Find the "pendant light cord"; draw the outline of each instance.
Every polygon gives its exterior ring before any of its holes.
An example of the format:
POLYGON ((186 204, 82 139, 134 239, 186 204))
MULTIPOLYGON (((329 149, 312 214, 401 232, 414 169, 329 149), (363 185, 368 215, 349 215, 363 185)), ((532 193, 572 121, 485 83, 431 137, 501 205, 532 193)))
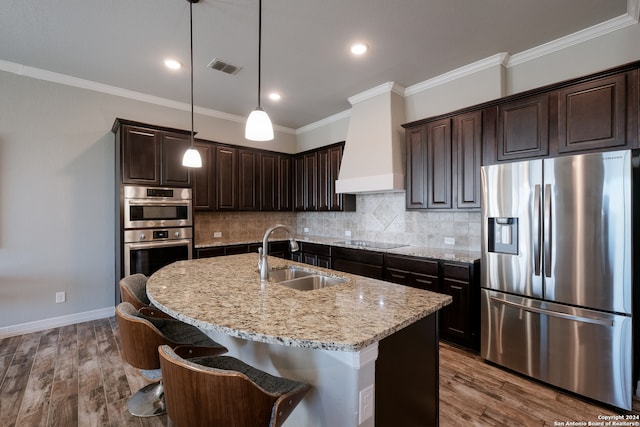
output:
POLYGON ((191 138, 190 145, 193 149, 194 143, 194 101, 193 78, 193 24, 192 11, 193 1, 189 0, 190 6, 190 70, 191 100, 191 138))
POLYGON ((259 0, 259 25, 258 30, 259 28, 258 47, 258 108, 261 108, 261 80, 261 35, 262 29, 261 31, 262 25, 262 0, 259 0))

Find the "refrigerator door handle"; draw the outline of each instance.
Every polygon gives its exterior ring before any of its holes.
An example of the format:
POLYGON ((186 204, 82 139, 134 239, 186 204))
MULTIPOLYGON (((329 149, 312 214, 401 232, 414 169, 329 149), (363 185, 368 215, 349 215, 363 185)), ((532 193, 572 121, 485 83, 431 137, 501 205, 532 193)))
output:
POLYGON ((546 183, 544 194, 544 264, 545 277, 551 277, 551 249, 552 245, 551 238, 552 233, 551 212, 551 185, 546 183))
POLYGON ((541 274, 541 254, 540 250, 541 230, 541 205, 540 207, 541 199, 541 186, 537 183, 534 188, 534 223, 535 225, 533 242, 534 246, 534 274, 537 276, 541 274))
POLYGON ((579 322, 588 323, 609 327, 613 327, 614 323, 612 319, 598 319, 589 317, 572 315, 570 314, 533 307, 528 306, 494 297, 491 297, 492 302, 506 305, 534 313, 542 314, 554 317, 577 321, 579 322))

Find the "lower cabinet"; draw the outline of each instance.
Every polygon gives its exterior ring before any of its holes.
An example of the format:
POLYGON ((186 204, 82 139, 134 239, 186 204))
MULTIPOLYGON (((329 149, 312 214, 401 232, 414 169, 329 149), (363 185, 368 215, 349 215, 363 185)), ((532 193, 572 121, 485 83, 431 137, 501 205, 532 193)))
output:
POLYGON ((445 261, 441 261, 442 286, 440 292, 452 296, 453 300, 451 304, 441 310, 440 335, 441 339, 466 347, 475 351, 479 351, 480 337, 480 304, 479 261, 471 264, 445 261))
POLYGON ((291 260, 325 268, 332 268, 331 257, 331 246, 304 242, 299 242, 299 251, 291 254, 291 260))
POLYGON ((383 253, 373 251, 358 249, 354 249, 339 247, 332 247, 332 268, 335 270, 363 276, 376 279, 384 279, 383 268, 383 253))
POLYGON ((396 283, 436 292, 440 291, 439 264, 437 260, 393 254, 385 254, 384 260, 385 268, 384 276, 385 280, 396 283))
MULTIPOLYGON (((256 264, 258 248, 263 246, 259 243, 250 243, 248 244, 238 244, 201 248, 197 248, 195 252, 195 258, 205 258, 229 255, 251 253, 256 253, 256 264)), ((269 256, 272 256, 282 258, 289 258, 289 246, 288 241, 275 241, 273 242, 269 242, 269 256)))
POLYGON ((474 351, 479 351, 480 313, 479 262, 469 263, 464 263, 391 254, 385 254, 385 280, 396 283, 451 295, 453 299, 452 303, 440 311, 440 338, 444 340, 467 348, 474 351))

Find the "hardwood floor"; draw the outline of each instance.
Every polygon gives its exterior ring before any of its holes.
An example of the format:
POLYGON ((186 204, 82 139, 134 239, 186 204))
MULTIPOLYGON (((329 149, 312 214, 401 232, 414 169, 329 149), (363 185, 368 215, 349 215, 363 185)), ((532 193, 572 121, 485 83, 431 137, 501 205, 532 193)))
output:
MULTIPOLYGON (((131 393, 147 383, 137 370, 123 362, 120 355, 118 331, 115 318, 108 318, 0 340, 0 426, 167 426, 167 417, 137 418, 127 413, 127 400, 131 393)), ((443 343, 440 352, 440 425, 445 426, 553 426, 555 422, 580 421, 598 421, 598 415, 616 415, 621 413, 585 401, 485 363, 477 356, 443 343)), ((634 414, 640 414, 640 401, 634 401, 634 414)))

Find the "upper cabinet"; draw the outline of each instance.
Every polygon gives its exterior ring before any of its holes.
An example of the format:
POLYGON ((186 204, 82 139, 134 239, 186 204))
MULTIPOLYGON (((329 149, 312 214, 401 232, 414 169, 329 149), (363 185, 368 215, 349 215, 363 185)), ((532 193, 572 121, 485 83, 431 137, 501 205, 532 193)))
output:
POLYGON ((335 189, 335 182, 338 178, 344 145, 344 143, 339 143, 294 155, 294 210, 299 211, 356 211, 355 194, 336 194, 335 189))
POLYGON ((194 182, 193 187, 195 210, 242 211, 258 210, 267 211, 291 211, 292 178, 291 155, 228 145, 199 140, 195 144, 201 155, 204 167, 194 170, 194 182))
POLYGON ((497 143, 497 157, 499 161, 503 161, 545 156, 549 153, 549 136, 548 132, 549 114, 549 98, 548 93, 504 103, 498 106, 497 143))
POLYGON ((575 85, 559 90, 554 93, 557 100, 558 152, 565 153, 595 149, 624 148, 627 144, 627 82, 630 73, 624 73, 575 85))
POLYGON ((481 159, 482 115, 481 110, 457 116, 406 125, 406 209, 478 209, 480 205, 480 192, 479 171, 481 159))
POLYGON ((198 140, 193 144, 200 154, 202 161, 202 167, 193 169, 192 173, 193 181, 193 206, 195 210, 213 210, 217 208, 216 193, 216 181, 213 173, 216 161, 216 153, 214 144, 198 140))
POLYGON ((638 62, 600 73, 534 90, 524 94, 512 96, 484 105, 483 134, 483 164, 487 164, 541 157, 550 157, 599 151, 638 148, 639 130, 638 125, 639 83, 638 62))
POLYGON ((190 133, 172 129, 154 127, 140 123, 116 119, 112 130, 116 133, 117 153, 117 162, 121 183, 129 184, 165 186, 178 186, 182 187, 191 185, 191 176, 189 168, 182 166, 182 158, 190 143, 190 133))

